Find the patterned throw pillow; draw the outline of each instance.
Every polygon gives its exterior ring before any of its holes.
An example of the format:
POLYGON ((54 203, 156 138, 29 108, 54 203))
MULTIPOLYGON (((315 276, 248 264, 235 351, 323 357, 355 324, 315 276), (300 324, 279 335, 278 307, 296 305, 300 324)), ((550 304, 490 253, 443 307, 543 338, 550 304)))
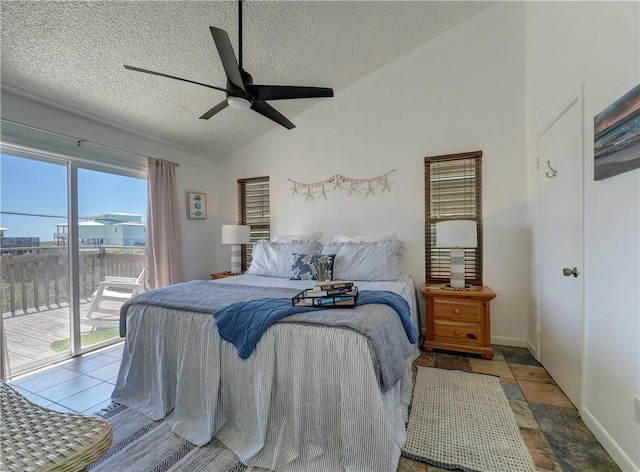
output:
POLYGON ((290 280, 333 280, 333 271, 335 255, 314 255, 298 254, 294 253, 293 257, 290 280))
POLYGON ((297 253, 310 254, 320 254, 322 249, 322 244, 318 241, 312 241, 306 242, 298 241, 294 241, 286 243, 277 243, 264 240, 259 240, 253 245, 252 262, 246 274, 273 277, 289 278, 291 271, 291 267, 292 255, 297 253))

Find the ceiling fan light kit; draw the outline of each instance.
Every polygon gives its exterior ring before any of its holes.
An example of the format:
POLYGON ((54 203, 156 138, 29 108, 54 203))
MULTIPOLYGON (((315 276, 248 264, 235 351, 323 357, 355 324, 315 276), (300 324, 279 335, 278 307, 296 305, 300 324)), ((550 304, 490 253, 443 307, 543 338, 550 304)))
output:
POLYGON ((230 96, 227 98, 227 102, 230 107, 239 110, 247 110, 251 108, 252 102, 246 99, 241 97, 230 96))
POLYGON ((286 86, 282 85, 254 85, 252 76, 242 68, 242 0, 238 1, 239 12, 239 39, 238 49, 240 61, 237 61, 227 33, 221 29, 210 26, 210 30, 227 77, 227 88, 218 87, 136 67, 124 65, 125 69, 178 80, 226 92, 227 98, 213 107, 202 115, 200 119, 208 120, 228 106, 240 110, 252 110, 288 129, 295 128, 295 125, 265 101, 272 100, 279 100, 309 98, 333 97, 333 89, 322 87, 286 86))

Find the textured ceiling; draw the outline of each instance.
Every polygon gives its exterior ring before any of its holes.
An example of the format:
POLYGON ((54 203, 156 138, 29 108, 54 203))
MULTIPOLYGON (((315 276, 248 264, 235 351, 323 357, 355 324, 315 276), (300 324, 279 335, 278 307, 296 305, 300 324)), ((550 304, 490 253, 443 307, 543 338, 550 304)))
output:
MULTIPOLYGON (((217 86, 225 86, 226 78, 208 27, 215 26, 227 31, 238 57, 238 2, 214 1, 95 1, 81 2, 59 1, 1 1, 1 5, 1 81, 3 87, 79 110, 106 122, 153 136, 200 154, 223 155, 279 126, 256 113, 227 108, 207 121, 197 118, 225 97, 225 93, 200 86, 125 70, 123 63, 217 86)), ((244 1, 243 6, 243 65, 258 84, 320 86, 333 88, 336 93, 486 7, 486 2, 427 1, 328 1, 244 1)), ((270 102, 275 108, 296 124, 297 114, 328 98, 270 102)))

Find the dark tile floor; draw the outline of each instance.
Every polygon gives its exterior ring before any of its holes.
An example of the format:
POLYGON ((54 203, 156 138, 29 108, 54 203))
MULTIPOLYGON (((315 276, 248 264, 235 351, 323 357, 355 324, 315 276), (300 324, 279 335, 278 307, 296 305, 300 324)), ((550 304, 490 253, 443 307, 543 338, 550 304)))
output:
MULTIPOLYGON (((495 358, 490 361, 471 355, 447 353, 438 351, 433 353, 423 352, 414 364, 445 369, 456 369, 499 376, 517 420, 523 437, 540 472, 607 472, 620 470, 580 419, 575 408, 543 368, 525 348, 494 346, 495 358)), ((73 359, 33 374, 16 379, 11 384, 31 401, 56 410, 89 414, 109 405, 122 354, 122 343, 100 351, 73 359)), ((434 472, 444 470, 423 463, 410 460, 402 457, 397 472, 434 472)))
MULTIPOLYGON (((432 353, 423 352, 413 364, 446 369, 458 369, 470 372, 489 374, 499 376, 504 390, 520 427, 521 432, 539 472, 606 472, 621 471, 579 417, 576 409, 545 370, 535 359, 527 349, 494 345, 494 360, 485 360, 477 356, 436 351, 432 353)), ((397 472, 427 472, 446 471, 442 469, 402 457, 397 472)))

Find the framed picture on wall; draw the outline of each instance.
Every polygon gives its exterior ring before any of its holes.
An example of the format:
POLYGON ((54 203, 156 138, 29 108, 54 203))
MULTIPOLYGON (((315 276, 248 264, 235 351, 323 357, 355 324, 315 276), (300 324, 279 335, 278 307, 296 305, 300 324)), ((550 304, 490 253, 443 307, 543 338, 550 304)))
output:
POLYGON ((187 192, 187 215, 189 219, 206 219, 207 215, 206 206, 206 194, 201 192, 187 192))
POLYGON ((595 136, 594 143, 594 180, 602 180, 618 174, 640 168, 640 84, 613 103, 594 118, 594 132, 595 136))

